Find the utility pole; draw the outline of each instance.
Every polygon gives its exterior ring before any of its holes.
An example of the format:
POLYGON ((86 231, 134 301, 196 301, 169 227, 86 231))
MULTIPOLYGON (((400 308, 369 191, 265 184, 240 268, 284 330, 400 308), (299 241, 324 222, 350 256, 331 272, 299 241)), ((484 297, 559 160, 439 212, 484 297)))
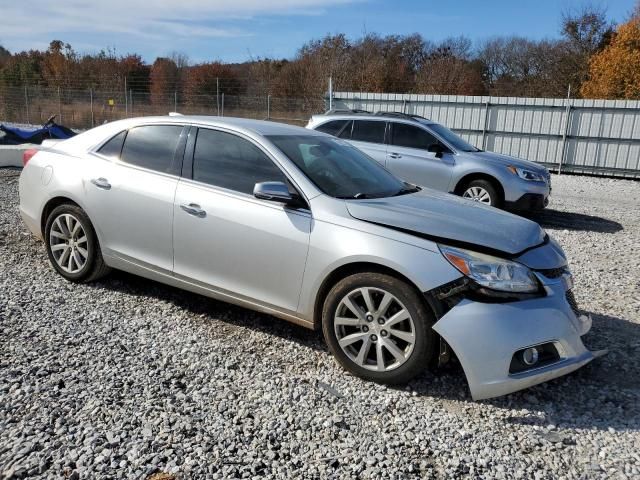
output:
POLYGON ((571 107, 570 100, 571 90, 571 86, 569 83, 566 102, 565 119, 564 129, 562 137, 561 153, 558 165, 558 175, 560 175, 566 149, 566 142, 568 134, 569 128, 569 124, 571 107))
POLYGON ((220 96, 219 83, 219 79, 217 76, 216 81, 216 87, 217 111, 217 115, 220 116, 220 96))
POLYGON ((125 76, 124 81, 124 87, 125 107, 125 116, 128 117, 128 97, 127 84, 127 80, 125 76))
POLYGON ((94 125, 94 118, 93 99, 93 91, 91 87, 90 89, 90 99, 91 117, 91 126, 93 129, 94 125))
POLYGON ((58 97, 58 122, 62 123, 63 119, 62 120, 61 103, 61 92, 60 87, 59 85, 57 89, 58 97))
POLYGON ((271 95, 267 95, 267 120, 271 119, 270 118, 270 105, 271 95))
POLYGON ((333 89, 332 76, 329 76, 329 87, 328 91, 329 99, 329 110, 332 110, 333 108, 333 89))
POLYGON ((25 85, 24 91, 25 101, 26 121, 27 124, 31 123, 30 122, 29 115, 29 111, 28 92, 28 88, 26 84, 25 85))

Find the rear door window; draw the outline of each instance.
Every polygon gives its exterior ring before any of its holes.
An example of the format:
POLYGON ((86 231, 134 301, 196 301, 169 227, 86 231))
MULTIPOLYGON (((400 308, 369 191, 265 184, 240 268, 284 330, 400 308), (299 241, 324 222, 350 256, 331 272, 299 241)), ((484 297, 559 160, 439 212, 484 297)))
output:
POLYGON ((383 144, 384 142, 386 121, 355 120, 351 137, 351 140, 373 143, 383 144))
POLYGON ((396 123, 392 123, 391 144, 397 146, 427 150, 430 145, 440 143, 433 135, 418 127, 402 123, 396 123))
POLYGON ((121 160, 130 164, 165 173, 171 173, 175 153, 183 127, 170 125, 149 125, 132 128, 128 131, 121 154, 121 160))

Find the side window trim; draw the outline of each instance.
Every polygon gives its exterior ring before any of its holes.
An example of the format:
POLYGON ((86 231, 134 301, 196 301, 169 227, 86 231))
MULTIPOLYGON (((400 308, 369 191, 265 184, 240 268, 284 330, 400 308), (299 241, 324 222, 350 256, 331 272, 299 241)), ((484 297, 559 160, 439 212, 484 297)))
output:
MULTIPOLYGON (((189 137, 185 154, 185 160, 182 177, 187 180, 197 185, 236 196, 245 199, 259 200, 251 194, 196 180, 193 179, 193 167, 197 137, 199 130, 210 130, 230 134, 247 141, 257 148, 266 156, 288 181, 307 206, 295 208, 285 207, 290 210, 306 210, 311 211, 309 200, 300 188, 291 177, 272 156, 271 154, 253 140, 237 132, 215 127, 194 125, 189 133, 189 137)), ((270 204, 273 202, 263 201, 259 201, 262 203, 266 202, 270 204)))
POLYGON ((190 126, 187 125, 183 125, 174 154, 172 164, 168 173, 175 176, 180 176, 183 166, 186 145, 188 137, 190 126))

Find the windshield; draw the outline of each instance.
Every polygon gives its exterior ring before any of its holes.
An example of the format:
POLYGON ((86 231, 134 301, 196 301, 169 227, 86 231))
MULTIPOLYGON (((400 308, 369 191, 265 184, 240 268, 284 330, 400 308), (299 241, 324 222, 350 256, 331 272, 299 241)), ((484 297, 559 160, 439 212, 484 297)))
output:
POLYGON ((481 150, 471 145, 465 141, 456 134, 447 128, 442 125, 435 123, 431 123, 427 126, 432 130, 444 140, 458 151, 469 152, 477 152, 481 150))
POLYGON ((342 140, 335 138, 313 135, 280 135, 266 137, 272 142, 289 158, 297 165, 300 170, 321 190, 332 197, 358 199, 387 197, 417 191, 416 187, 400 180, 372 159, 353 146, 342 140))

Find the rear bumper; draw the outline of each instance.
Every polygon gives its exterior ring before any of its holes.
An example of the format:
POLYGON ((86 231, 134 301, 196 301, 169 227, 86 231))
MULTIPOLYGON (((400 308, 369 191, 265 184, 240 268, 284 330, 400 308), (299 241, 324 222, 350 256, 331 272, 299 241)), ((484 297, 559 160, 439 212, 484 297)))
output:
POLYGON ((533 299, 506 303, 482 303, 464 299, 443 316, 433 328, 445 339, 461 362, 474 400, 490 398, 513 392, 574 372, 604 352, 591 352, 584 345, 580 337, 588 332, 591 326, 590 317, 576 317, 566 298, 566 281, 561 278, 544 285, 547 296, 533 299), (517 373, 510 373, 510 365, 515 353, 525 348, 551 342, 557 347, 559 358, 550 364, 517 373))
POLYGON ((39 221, 31 216, 20 206, 20 213, 23 220, 27 227, 37 238, 42 239, 42 234, 39 221))

